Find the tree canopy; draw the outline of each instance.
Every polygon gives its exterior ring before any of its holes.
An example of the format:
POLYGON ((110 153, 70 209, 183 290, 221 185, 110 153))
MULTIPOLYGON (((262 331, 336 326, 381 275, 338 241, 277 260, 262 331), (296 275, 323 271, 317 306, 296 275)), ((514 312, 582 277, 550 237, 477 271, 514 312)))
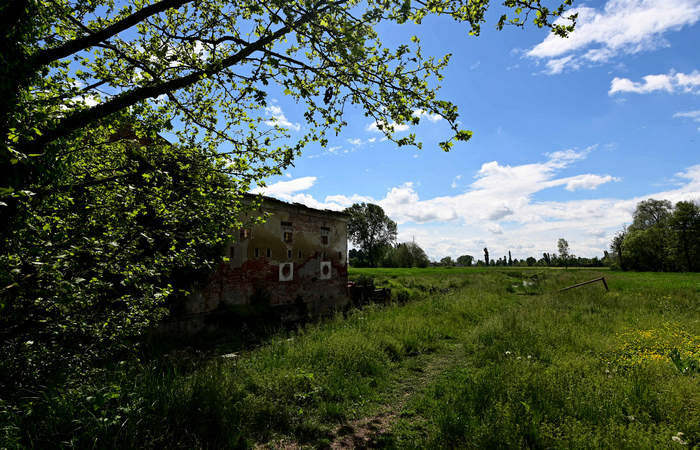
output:
MULTIPOLYGON (((298 1, 147 0, 134 2, 50 0, 10 0, 0 3, 0 99, 0 284, 0 321, 3 354, 8 355, 0 366, 0 389, 22 395, 14 381, 34 379, 99 359, 110 349, 128 348, 126 337, 137 335, 162 314, 163 300, 181 295, 220 259, 216 248, 228 238, 226 231, 238 227, 239 195, 289 166, 304 146, 313 140, 325 145, 327 132, 338 133, 345 124, 343 111, 352 105, 361 108, 397 145, 421 145, 414 135, 395 140, 393 124, 419 123, 418 110, 441 115, 453 131, 440 145, 446 151, 456 141, 467 141, 472 133, 459 127, 457 106, 438 97, 436 84, 449 59, 423 56, 418 37, 393 49, 384 46, 375 27, 381 22, 420 23, 428 14, 445 15, 464 23, 471 34, 479 33, 489 1, 298 1), (305 105, 308 131, 293 141, 282 123, 268 128, 264 110, 274 89, 305 105)), ((574 26, 554 24, 571 0, 550 8, 535 0, 507 0, 497 27, 510 23, 520 27, 527 20, 565 36, 574 26)), ((388 240, 394 234, 386 221, 388 240)))
POLYGON ((393 244, 397 236, 397 226, 395 222, 389 218, 381 207, 375 204, 359 203, 345 209, 344 212, 350 215, 348 223, 348 237, 352 243, 360 247, 365 254, 370 267, 375 267, 382 254, 387 248, 393 244))
POLYGON ((611 242, 612 257, 616 260, 616 267, 626 270, 649 271, 696 271, 700 269, 697 262, 700 258, 700 203, 689 201, 679 201, 674 205, 668 200, 647 199, 638 203, 633 216, 632 224, 619 231, 611 242))

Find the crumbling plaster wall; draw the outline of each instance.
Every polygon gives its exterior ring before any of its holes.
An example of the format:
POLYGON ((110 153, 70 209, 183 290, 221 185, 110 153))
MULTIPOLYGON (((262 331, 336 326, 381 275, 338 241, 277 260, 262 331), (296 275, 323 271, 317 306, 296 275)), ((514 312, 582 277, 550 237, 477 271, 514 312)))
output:
POLYGON ((307 315, 313 315, 344 307, 348 304, 347 291, 347 216, 342 213, 312 209, 299 204, 290 204, 273 199, 265 198, 261 207, 256 211, 248 212, 241 218, 244 223, 264 213, 269 215, 266 222, 236 231, 236 241, 229 243, 227 250, 228 262, 222 263, 211 277, 207 286, 189 297, 185 312, 192 314, 208 312, 234 305, 270 304, 275 307, 284 318, 294 320, 307 315))

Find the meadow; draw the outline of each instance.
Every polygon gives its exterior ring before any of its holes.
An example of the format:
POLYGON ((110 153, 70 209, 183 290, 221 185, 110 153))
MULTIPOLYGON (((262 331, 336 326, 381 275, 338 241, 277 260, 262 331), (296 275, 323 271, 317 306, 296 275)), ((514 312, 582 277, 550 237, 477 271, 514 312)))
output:
POLYGON ((92 385, 45 393, 33 400, 34 411, 2 410, 0 447, 185 448, 529 448, 700 448, 700 274, 662 273, 627 273, 592 270, 432 268, 424 269, 352 269, 349 277, 392 289, 392 303, 372 304, 293 327, 263 322, 180 342, 154 343, 139 357, 106 374, 92 385), (605 276, 610 292, 599 282, 560 292, 561 288, 605 276))

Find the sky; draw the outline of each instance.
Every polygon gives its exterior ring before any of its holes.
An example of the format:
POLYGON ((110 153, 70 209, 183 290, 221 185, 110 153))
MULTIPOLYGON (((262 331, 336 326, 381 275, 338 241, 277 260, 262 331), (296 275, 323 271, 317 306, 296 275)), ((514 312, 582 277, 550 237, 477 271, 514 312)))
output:
MULTIPOLYGON (((556 253, 558 238, 567 239, 572 254, 585 257, 602 256, 616 232, 631 222, 636 203, 649 198, 667 199, 672 202, 700 200, 700 0, 613 0, 606 2, 575 2, 573 11, 579 14, 576 30, 565 40, 532 25, 494 29, 500 11, 490 11, 480 36, 469 36, 467 27, 445 18, 431 18, 419 26, 382 25, 379 29, 381 42, 392 47, 405 42, 414 34, 421 38, 423 55, 452 55, 437 95, 458 105, 462 127, 475 133, 470 141, 456 144, 450 152, 441 152, 436 143, 451 136, 443 118, 422 114, 421 123, 398 131, 397 137, 413 131, 424 148, 398 147, 384 137, 359 109, 346 112, 347 127, 337 136, 331 133, 326 148, 310 143, 282 176, 267 179, 267 188, 257 190, 269 196, 322 209, 340 210, 357 202, 378 203, 398 225, 398 242, 416 241, 433 260, 467 254, 482 260, 485 246, 493 259, 512 253, 512 258, 542 257, 542 252, 556 253)), ((308 127, 304 122, 302 106, 283 96, 275 97, 265 113, 287 128, 292 137, 301 137, 308 127)))

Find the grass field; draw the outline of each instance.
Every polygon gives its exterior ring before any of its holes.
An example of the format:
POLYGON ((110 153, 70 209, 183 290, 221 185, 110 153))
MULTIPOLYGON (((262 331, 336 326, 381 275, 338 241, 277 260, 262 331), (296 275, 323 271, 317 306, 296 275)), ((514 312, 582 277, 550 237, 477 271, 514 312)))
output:
POLYGON ((392 288, 393 303, 367 306, 292 329, 270 324, 222 332, 201 341, 134 362, 92 386, 79 386, 69 392, 52 392, 36 399, 36 418, 22 411, 4 411, 0 447, 14 445, 113 448, 458 448, 700 448, 700 274, 623 273, 591 270, 503 269, 454 268, 450 269, 354 269, 350 279, 373 279, 376 286, 392 288), (562 292, 556 290, 604 276, 611 291, 598 282, 562 292))

